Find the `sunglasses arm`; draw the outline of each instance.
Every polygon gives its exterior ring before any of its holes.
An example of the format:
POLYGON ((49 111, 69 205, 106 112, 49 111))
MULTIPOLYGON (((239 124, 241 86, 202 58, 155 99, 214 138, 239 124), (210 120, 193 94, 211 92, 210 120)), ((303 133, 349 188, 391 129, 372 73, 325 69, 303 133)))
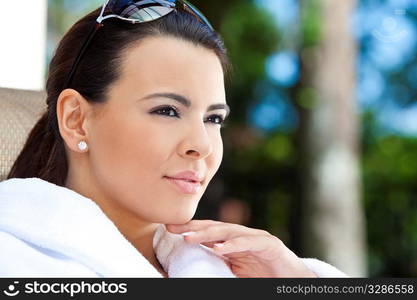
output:
POLYGON ((115 14, 112 14, 104 16, 103 15, 106 7, 110 1, 111 0, 106 0, 106 1, 103 5, 100 14, 96 20, 97 23, 100 24, 104 21, 103 20, 115 17, 122 20, 131 22, 132 23, 141 23, 138 21, 133 19, 125 18, 115 14))
POLYGON ((107 1, 103 4, 100 14, 96 20, 99 24, 104 20, 103 16, 105 9, 108 4, 110 0, 105 0, 107 1))

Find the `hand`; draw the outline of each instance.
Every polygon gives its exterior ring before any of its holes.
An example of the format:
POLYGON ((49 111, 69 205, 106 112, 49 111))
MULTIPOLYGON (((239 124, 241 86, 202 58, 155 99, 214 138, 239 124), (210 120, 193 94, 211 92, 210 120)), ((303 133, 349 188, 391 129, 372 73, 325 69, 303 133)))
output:
POLYGON ((210 220, 192 220, 185 224, 166 224, 167 230, 173 233, 195 232, 195 234, 184 236, 185 241, 191 243, 199 243, 205 246, 212 248, 214 252, 226 258, 233 273, 238 277, 317 277, 317 275, 307 268, 299 257, 286 247, 282 241, 266 231, 257 229, 249 228, 241 225, 210 220))

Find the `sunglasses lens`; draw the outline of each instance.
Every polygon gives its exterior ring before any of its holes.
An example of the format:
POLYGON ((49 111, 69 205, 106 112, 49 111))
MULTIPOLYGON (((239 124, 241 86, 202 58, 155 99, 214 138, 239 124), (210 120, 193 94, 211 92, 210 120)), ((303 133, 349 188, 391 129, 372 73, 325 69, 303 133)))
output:
POLYGON ((111 11, 111 13, 130 20, 138 22, 145 22, 155 20, 170 13, 177 7, 181 7, 199 19, 213 30, 213 28, 209 22, 201 12, 194 6, 186 0, 178 1, 180 0, 142 0, 138 1, 132 0, 110 0, 107 5, 107 9, 111 11))
POLYGON ((166 15, 174 10, 176 0, 169 1, 165 0, 144 0, 140 1, 128 0, 112 0, 108 3, 107 7, 112 13, 124 18, 131 19, 135 21, 142 22, 151 21, 159 18, 166 15))

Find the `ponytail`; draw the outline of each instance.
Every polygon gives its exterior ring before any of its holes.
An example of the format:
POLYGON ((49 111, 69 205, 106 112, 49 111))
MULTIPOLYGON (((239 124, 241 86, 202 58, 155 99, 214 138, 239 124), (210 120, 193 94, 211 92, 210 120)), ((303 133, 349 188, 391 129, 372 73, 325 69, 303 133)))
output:
POLYGON ((65 184, 68 168, 64 144, 62 139, 57 138, 53 130, 49 128, 48 111, 46 111, 31 130, 22 150, 13 165, 6 179, 15 178, 26 178, 37 177, 50 182, 62 186, 66 185, 65 184))

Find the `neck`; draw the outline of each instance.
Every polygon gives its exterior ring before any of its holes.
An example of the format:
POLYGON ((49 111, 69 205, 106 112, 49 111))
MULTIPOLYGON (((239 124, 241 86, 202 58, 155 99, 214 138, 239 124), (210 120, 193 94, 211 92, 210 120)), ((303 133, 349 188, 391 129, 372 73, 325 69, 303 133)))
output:
POLYGON ((110 218, 125 238, 148 260, 161 274, 166 275, 162 267, 156 257, 152 242, 156 230, 159 225, 158 223, 151 223, 140 220, 137 217, 133 216, 129 213, 123 213, 119 210, 110 210, 107 208, 103 208, 104 213, 110 218))
POLYGON ((95 185, 90 183, 82 184, 83 180, 77 184, 68 177, 66 184, 66 187, 94 201, 100 208, 107 217, 111 220, 126 239, 165 277, 168 277, 157 259, 152 245, 153 237, 159 223, 152 223, 142 220, 128 210, 122 207, 116 203, 102 196, 100 198, 99 193, 96 193, 90 188, 95 185))

